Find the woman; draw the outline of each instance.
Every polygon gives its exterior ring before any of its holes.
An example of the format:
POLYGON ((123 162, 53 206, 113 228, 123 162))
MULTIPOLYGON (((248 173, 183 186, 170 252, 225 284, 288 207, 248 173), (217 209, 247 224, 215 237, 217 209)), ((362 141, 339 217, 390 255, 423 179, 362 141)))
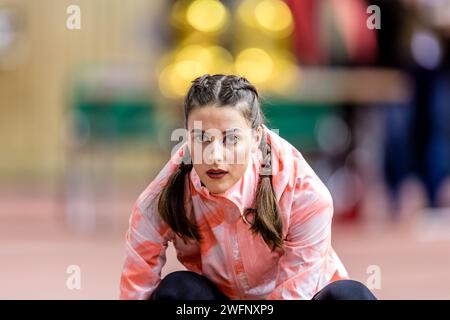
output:
POLYGON ((366 287, 359 282, 348 280, 347 272, 331 245, 332 199, 330 193, 307 163, 298 150, 265 125, 259 96, 255 87, 244 78, 232 75, 205 75, 194 80, 184 102, 185 127, 188 131, 188 141, 182 145, 138 199, 134 207, 126 237, 126 255, 120 286, 122 299, 355 299, 373 299, 374 297, 366 287), (161 270, 166 260, 165 253, 169 241, 173 241, 178 259, 188 270, 174 272, 161 279, 161 270))

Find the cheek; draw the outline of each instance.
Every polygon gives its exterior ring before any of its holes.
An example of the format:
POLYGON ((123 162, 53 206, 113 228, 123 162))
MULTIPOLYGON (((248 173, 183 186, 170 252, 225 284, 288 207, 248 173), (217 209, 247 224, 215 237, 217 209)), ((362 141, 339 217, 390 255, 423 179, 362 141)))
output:
POLYGON ((244 174, 246 170, 247 166, 244 164, 234 164, 232 168, 232 173, 231 177, 234 182, 240 179, 244 174))
POLYGON ((194 164, 201 163, 199 162, 201 159, 201 153, 199 153, 199 151, 201 152, 200 148, 195 143, 191 143, 191 146, 190 150, 191 154, 191 158, 194 164), (200 154, 200 158, 199 160, 199 156, 200 154))
POLYGON ((247 168, 250 156, 250 150, 247 146, 243 146, 235 149, 235 159, 234 163, 230 165, 231 170, 233 179, 238 179, 242 177, 247 168))
POLYGON ((191 150, 191 158, 193 162, 193 164, 203 165, 204 163, 204 158, 203 160, 205 150, 203 144, 199 143, 192 142, 190 145, 191 147, 190 152, 191 150))
POLYGON ((234 157, 236 160, 234 163, 237 165, 246 165, 248 161, 251 149, 250 145, 247 143, 245 144, 239 144, 234 148, 232 154, 233 152, 234 157))

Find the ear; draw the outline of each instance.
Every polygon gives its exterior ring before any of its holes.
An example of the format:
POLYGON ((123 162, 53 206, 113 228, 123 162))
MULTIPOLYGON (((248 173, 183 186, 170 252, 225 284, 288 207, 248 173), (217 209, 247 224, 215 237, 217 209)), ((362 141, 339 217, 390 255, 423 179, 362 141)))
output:
POLYGON ((251 151, 255 153, 258 149, 262 139, 262 133, 263 131, 261 126, 258 126, 256 130, 254 132, 253 130, 252 139, 252 147, 251 151))

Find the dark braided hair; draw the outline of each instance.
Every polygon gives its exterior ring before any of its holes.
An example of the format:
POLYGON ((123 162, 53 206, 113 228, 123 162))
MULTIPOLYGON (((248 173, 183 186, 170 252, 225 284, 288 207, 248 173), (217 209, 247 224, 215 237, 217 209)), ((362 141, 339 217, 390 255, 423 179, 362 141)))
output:
MULTIPOLYGON (((195 107, 212 106, 221 107, 226 106, 237 107, 250 124, 252 129, 256 129, 266 121, 262 112, 260 98, 256 89, 248 80, 241 76, 220 74, 212 75, 206 74, 194 80, 185 98, 184 105, 185 126, 187 129, 187 120, 190 113, 195 107)), ((267 140, 267 133, 263 132, 262 140, 259 146, 263 155, 261 173, 253 208, 247 208, 244 213, 244 218, 251 226, 252 232, 260 234, 269 247, 273 250, 277 247, 281 247, 283 243, 282 236, 282 222, 277 201, 273 189, 271 177, 272 169, 270 144, 267 140), (247 221, 249 214, 253 215, 252 222, 247 221)), ((193 165, 185 156, 176 172, 172 174, 167 184, 163 189, 158 203, 158 207, 161 218, 171 227, 173 231, 185 241, 191 239, 202 241, 198 226, 187 218, 185 204, 185 177, 192 169, 193 165)))

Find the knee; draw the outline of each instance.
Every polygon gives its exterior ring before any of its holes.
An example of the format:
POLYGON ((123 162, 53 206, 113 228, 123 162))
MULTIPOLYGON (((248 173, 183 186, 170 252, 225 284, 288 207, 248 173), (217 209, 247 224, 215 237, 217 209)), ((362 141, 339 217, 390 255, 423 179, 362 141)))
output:
POLYGON ((191 300, 204 299, 208 300, 214 298, 214 294, 212 286, 204 277, 194 272, 188 271, 175 271, 165 276, 161 281, 153 293, 150 299, 157 300, 191 300))
POLYGON ((174 285, 178 287, 183 285, 184 284, 194 281, 198 281, 202 277, 200 275, 194 272, 190 271, 175 271, 168 274, 161 280, 160 285, 161 286, 174 286, 174 285))
POLYGON ((176 300, 183 299, 183 295, 187 290, 188 283, 191 283, 196 276, 195 272, 185 271, 176 271, 166 275, 160 282, 159 284, 152 294, 151 299, 155 300, 166 299, 171 299, 176 300))
POLYGON ((316 300, 376 300, 376 298, 373 294, 365 285, 360 282, 353 280, 339 280, 329 284, 320 291, 314 298, 316 300))

